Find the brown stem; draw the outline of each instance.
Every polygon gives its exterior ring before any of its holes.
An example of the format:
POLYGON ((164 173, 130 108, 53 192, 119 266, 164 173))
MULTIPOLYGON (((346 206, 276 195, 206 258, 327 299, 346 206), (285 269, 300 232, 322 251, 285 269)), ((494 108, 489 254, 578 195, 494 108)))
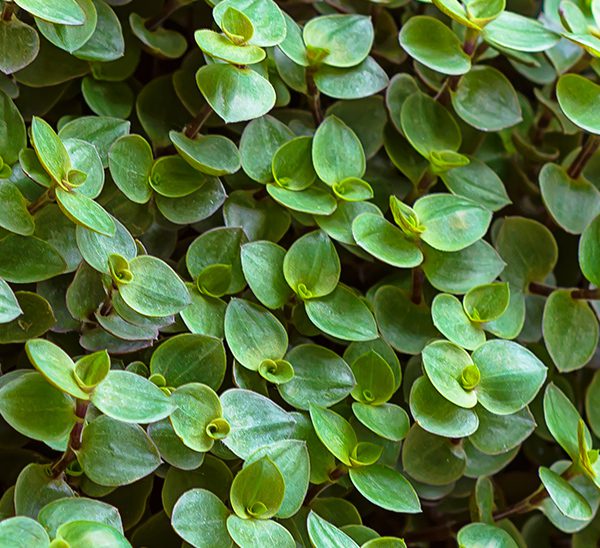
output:
POLYGON ((167 0, 164 5, 160 13, 146 21, 145 25, 148 30, 153 31, 155 30, 177 10, 180 6, 179 0, 167 0))
POLYGON ((320 97, 320 93, 315 83, 313 70, 309 68, 306 72, 306 78, 308 95, 310 106, 314 121, 316 126, 319 126, 323 120, 323 115, 320 97))
POLYGON ((54 191, 50 188, 43 193, 33 202, 28 205, 27 208, 30 214, 34 214, 36 212, 46 204, 54 200, 54 191))
POLYGON ((1 18, 4 21, 10 21, 14 12, 16 8, 16 5, 11 1, 13 0, 5 0, 3 6, 1 18))
MULTIPOLYGON (((571 296, 573 299, 586 300, 600 300, 600 288, 591 289, 587 288, 580 288, 571 290, 571 296)), ((561 289, 557 287, 535 282, 531 282, 529 285, 529 291, 530 293, 547 297, 551 295, 555 291, 561 289)))
POLYGON ((189 123, 185 126, 184 132, 187 138, 194 139, 210 116, 213 111, 208 103, 204 105, 194 119, 189 123))
POLYGON ((423 295, 424 271, 420 267, 412 268, 411 301, 415 304, 421 304, 423 295))
POLYGON ((465 34, 465 39, 463 45, 463 50, 467 55, 472 56, 475 52, 477 45, 477 41, 479 33, 476 29, 471 28, 467 28, 465 34))
POLYGON ((89 401, 77 399, 75 413, 77 421, 71 430, 67 448, 61 458, 53 465, 51 470, 53 478, 57 478, 65 471, 69 464, 76 459, 76 451, 80 449, 81 445, 81 435, 83 430, 86 413, 89 405, 89 401))
POLYGON ((600 145, 600 139, 595 135, 588 135, 588 136, 580 151, 567 170, 568 175, 573 179, 578 179, 587 163, 592 157, 600 145))

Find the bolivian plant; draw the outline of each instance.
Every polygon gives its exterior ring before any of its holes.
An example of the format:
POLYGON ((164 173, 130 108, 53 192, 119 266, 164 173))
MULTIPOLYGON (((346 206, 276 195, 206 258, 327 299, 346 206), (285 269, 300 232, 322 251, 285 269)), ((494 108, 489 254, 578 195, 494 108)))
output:
POLYGON ((431 546, 487 547, 596 546, 600 541, 600 362, 598 358, 600 281, 600 5, 599 0, 314 0, 0 0, 0 544, 1 548, 192 547, 201 548, 327 548, 431 546))

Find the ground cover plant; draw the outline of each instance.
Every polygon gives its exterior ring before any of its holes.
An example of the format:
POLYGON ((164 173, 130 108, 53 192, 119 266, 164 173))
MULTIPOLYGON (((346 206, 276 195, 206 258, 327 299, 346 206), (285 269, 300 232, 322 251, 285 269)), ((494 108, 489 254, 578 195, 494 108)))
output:
POLYGON ((459 546, 467 548, 594 547, 600 539, 600 388, 597 305, 600 293, 600 0, 323 0, 3 0, 0 4, 0 540, 1 548, 194 547, 198 548, 459 546))

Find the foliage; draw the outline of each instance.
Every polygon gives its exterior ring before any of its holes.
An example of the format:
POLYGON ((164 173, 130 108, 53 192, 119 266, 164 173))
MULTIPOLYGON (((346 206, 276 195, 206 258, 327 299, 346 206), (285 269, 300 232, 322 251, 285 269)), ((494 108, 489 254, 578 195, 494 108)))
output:
POLYGON ((73 548, 145 546, 372 548, 459 544, 463 548, 569 545, 586 548, 600 543, 600 363, 598 359, 600 269, 600 0, 0 0, 0 479, 0 547, 73 548))

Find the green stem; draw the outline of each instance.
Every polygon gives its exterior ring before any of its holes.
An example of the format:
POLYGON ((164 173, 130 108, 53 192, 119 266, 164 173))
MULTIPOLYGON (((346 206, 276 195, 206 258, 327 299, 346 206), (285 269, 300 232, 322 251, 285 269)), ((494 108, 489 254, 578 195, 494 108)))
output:
POLYGON ((54 199, 54 192, 52 188, 49 188, 43 193, 33 202, 28 205, 27 208, 30 214, 33 214, 43 207, 44 205, 53 201, 54 199))

